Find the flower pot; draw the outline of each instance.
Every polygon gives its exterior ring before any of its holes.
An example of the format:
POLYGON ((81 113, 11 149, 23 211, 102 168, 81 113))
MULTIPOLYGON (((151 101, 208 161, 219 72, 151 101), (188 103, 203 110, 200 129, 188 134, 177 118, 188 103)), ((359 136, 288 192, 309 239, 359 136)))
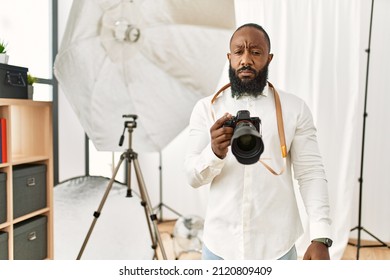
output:
POLYGON ((0 63, 7 64, 8 64, 8 62, 9 56, 5 53, 1 53, 0 56, 0 63))
POLYGON ((28 99, 31 99, 32 101, 33 97, 34 87, 32 85, 28 85, 28 89, 27 87, 28 93, 28 99))

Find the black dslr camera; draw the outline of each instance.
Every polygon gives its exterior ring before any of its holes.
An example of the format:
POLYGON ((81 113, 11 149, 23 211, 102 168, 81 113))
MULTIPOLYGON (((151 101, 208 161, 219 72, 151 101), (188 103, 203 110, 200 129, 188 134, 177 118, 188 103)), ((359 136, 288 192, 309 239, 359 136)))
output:
POLYGON ((236 116, 229 120, 224 123, 224 126, 231 127, 234 129, 233 134, 231 141, 232 153, 240 163, 248 165, 256 163, 259 159, 264 150, 264 145, 262 140, 261 129, 261 121, 259 117, 250 117, 250 112, 246 110, 239 110, 236 116))

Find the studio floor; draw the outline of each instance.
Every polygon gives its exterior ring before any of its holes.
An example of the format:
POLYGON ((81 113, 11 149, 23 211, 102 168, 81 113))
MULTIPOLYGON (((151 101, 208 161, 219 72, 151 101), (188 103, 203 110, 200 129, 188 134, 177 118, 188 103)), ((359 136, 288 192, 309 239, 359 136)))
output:
MULTIPOLYGON (((175 223, 175 221, 167 221, 159 223, 159 228, 163 241, 163 245, 167 255, 167 259, 176 259, 174 251, 173 241, 171 237, 175 223)), ((390 249, 386 247, 371 247, 367 248, 360 248, 359 253, 359 260, 390 260, 390 249)), ((357 250, 356 246, 348 245, 343 255, 342 260, 356 260, 357 256, 357 250)), ((179 258, 180 259, 199 259, 201 255, 193 252, 187 253, 183 252, 179 258)), ((362 241, 361 245, 377 245, 377 242, 369 241, 362 241)), ((352 239, 349 241, 353 244, 356 244, 356 240, 352 239)), ((161 254, 161 253, 157 255, 161 258, 161 254)))
MULTIPOLYGON (((159 250, 153 251, 151 238, 145 238, 150 232, 147 225, 144 210, 140 205, 139 200, 135 198, 126 198, 126 188, 118 184, 114 184, 107 200, 98 219, 81 258, 89 260, 144 260, 153 259, 156 254, 159 259, 163 259, 159 250)), ((65 260, 76 259, 86 238, 87 233, 93 221, 93 214, 101 201, 103 193, 107 186, 107 179, 96 177, 91 177, 72 180, 55 187, 54 196, 54 259, 65 260)), ((179 248, 173 236, 176 220, 170 220, 158 223, 158 227, 166 255, 169 260, 200 259, 200 252, 192 250, 188 252, 179 248)), ((364 260, 390 260, 390 250, 386 247, 371 247, 369 248, 361 248, 359 259, 364 260)), ((347 245, 342 260, 355 260, 357 251, 355 246, 347 245)), ((370 241, 363 241, 362 245, 378 244, 370 241)), ((355 240, 349 240, 355 244, 355 240)))

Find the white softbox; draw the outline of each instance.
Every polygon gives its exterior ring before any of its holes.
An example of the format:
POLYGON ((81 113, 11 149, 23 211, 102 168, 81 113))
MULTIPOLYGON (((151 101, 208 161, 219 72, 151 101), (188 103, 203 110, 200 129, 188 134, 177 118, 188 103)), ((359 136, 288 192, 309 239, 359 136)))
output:
POLYGON ((144 0, 122 1, 76 0, 73 4, 60 48, 54 64, 54 72, 60 87, 65 94, 88 136, 99 151, 120 151, 127 147, 118 147, 119 139, 124 129, 124 120, 123 115, 134 114, 138 116, 136 129, 134 133, 134 146, 140 151, 160 151, 187 126, 192 109, 198 99, 214 92, 225 64, 231 34, 235 27, 233 0, 144 0))

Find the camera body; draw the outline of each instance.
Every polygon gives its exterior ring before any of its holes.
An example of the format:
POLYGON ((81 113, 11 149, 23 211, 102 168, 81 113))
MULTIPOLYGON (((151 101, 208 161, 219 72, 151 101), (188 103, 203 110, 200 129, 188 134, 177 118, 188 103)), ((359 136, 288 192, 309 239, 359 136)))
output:
POLYGON ((264 145, 262 140, 261 129, 261 121, 259 117, 250 117, 250 112, 246 110, 241 110, 237 112, 236 116, 229 120, 224 123, 224 127, 231 127, 234 129, 233 134, 231 141, 231 146, 233 154, 240 163, 247 165, 256 163, 259 159, 264 150, 264 145))
POLYGON ((250 112, 246 110, 241 110, 237 112, 236 116, 229 120, 224 123, 224 126, 229 127, 233 127, 231 128, 235 129, 238 123, 241 122, 248 122, 252 124, 260 134, 260 127, 261 121, 259 117, 250 117, 250 112))

